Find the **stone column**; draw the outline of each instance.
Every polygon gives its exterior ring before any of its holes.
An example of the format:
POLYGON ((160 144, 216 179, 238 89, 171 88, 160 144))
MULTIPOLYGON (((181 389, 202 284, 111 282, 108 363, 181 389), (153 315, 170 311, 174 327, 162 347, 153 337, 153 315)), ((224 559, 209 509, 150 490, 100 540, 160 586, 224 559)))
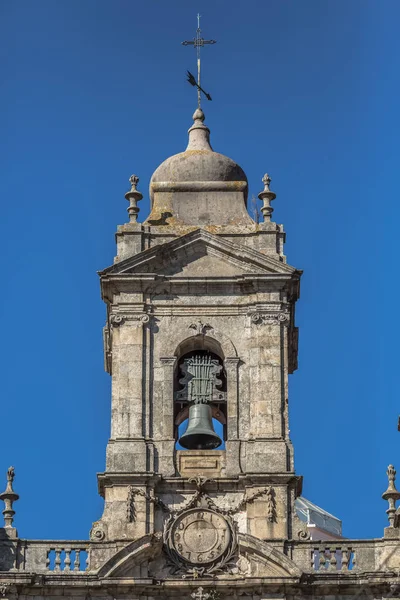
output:
POLYGON ((240 461, 239 454, 240 450, 239 431, 238 423, 239 417, 239 398, 238 375, 238 370, 240 359, 237 357, 227 357, 224 362, 224 366, 226 371, 227 381, 227 430, 226 453, 226 468, 227 476, 237 476, 240 472, 240 461))
POLYGON ((157 443, 159 472, 166 476, 171 476, 175 474, 174 457, 175 450, 174 425, 173 417, 174 411, 174 376, 177 357, 173 356, 160 358, 161 368, 161 380, 156 384, 160 387, 160 391, 157 395, 157 412, 155 409, 155 416, 157 413, 159 421, 157 427, 160 433, 161 440, 157 443))
POLYGON ((284 472, 288 470, 291 459, 291 445, 287 438, 287 377, 288 373, 287 356, 287 327, 289 323, 289 313, 285 310, 273 311, 261 310, 253 312, 250 316, 252 331, 252 359, 249 370, 251 411, 250 416, 250 430, 251 446, 246 449, 246 471, 251 472, 284 472))
POLYGON ((174 408, 174 375, 177 358, 175 355, 170 357, 161 357, 160 360, 163 371, 163 378, 161 384, 162 396, 161 424, 162 438, 172 438, 174 430, 173 416, 174 408))
POLYGON ((146 455, 144 439, 145 426, 143 409, 146 381, 143 370, 145 354, 143 327, 149 322, 149 316, 141 313, 118 313, 110 315, 110 321, 112 328, 112 406, 111 437, 107 449, 107 471, 136 471, 141 472, 146 470, 146 455))
POLYGON ((224 362, 224 366, 226 371, 227 381, 227 440, 238 440, 238 420, 239 416, 238 405, 238 396, 239 392, 238 387, 238 368, 240 360, 238 357, 227 357, 224 362))

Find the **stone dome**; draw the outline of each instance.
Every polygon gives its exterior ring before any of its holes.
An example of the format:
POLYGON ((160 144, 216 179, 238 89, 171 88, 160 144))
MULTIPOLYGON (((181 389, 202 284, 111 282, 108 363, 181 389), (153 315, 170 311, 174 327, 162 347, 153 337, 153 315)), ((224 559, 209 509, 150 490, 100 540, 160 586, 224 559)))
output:
MULTIPOLYGON (((231 188, 236 187, 228 182, 237 182, 237 188, 243 190, 245 197, 247 201, 247 178, 242 168, 229 157, 213 151, 209 140, 210 130, 203 124, 205 117, 203 111, 198 107, 193 116, 194 124, 189 130, 189 142, 186 150, 168 158, 154 171, 150 183, 150 197, 153 204, 155 190, 165 187, 165 191, 171 188, 191 190, 190 181, 197 190, 200 182, 209 182, 212 188, 223 189, 225 182, 231 188)), ((208 187, 206 183, 204 190, 208 187)))

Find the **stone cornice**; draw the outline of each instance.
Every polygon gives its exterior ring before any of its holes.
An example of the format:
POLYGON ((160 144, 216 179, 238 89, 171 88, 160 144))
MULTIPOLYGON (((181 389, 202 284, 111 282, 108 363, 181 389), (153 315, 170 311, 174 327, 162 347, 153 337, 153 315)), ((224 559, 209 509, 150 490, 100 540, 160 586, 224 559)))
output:
POLYGON ((145 264, 153 263, 163 259, 167 255, 172 255, 180 252, 184 255, 188 255, 200 244, 220 252, 226 256, 228 261, 230 256, 235 260, 239 259, 244 266, 245 264, 251 274, 253 265, 267 272, 278 273, 296 273, 300 276, 301 272, 284 262, 280 261, 278 257, 275 258, 246 246, 218 236, 202 229, 197 229, 163 244, 157 245, 142 252, 115 264, 99 272, 100 277, 112 273, 121 273, 134 270, 139 273, 145 264))
POLYGON ((180 182, 166 181, 151 182, 151 189, 155 192, 192 192, 223 191, 227 191, 242 192, 246 189, 248 185, 246 181, 188 181, 186 182, 182 181, 180 182))
POLYGON ((104 472, 97 474, 98 486, 98 492, 103 498, 105 487, 121 486, 134 485, 132 484, 148 486, 149 484, 152 488, 161 478, 161 476, 153 473, 124 473, 104 472))
POLYGON ((103 300, 113 301, 113 295, 121 292, 140 293, 151 293, 157 290, 157 286, 162 286, 164 292, 169 292, 182 295, 189 295, 209 292, 213 290, 220 295, 226 292, 242 295, 254 292, 278 291, 286 289, 295 302, 299 293, 299 275, 295 273, 291 274, 246 274, 227 277, 214 276, 196 277, 180 277, 151 274, 110 274, 101 276, 101 287, 103 300))

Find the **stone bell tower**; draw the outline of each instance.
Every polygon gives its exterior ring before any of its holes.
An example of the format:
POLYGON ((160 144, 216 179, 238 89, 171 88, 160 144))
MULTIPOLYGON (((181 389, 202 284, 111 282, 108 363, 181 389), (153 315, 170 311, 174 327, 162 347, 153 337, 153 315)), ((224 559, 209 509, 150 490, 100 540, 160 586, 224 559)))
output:
POLYGON ((202 110, 195 111, 186 151, 166 159, 155 171, 150 182, 151 213, 143 223, 138 223, 138 177, 131 176, 131 190, 127 193, 129 222, 117 230, 117 254, 114 264, 100 273, 102 295, 108 309, 104 335, 105 366, 112 378, 111 435, 107 446, 106 471, 98 475, 99 490, 105 501, 102 517, 92 525, 89 540, 28 540, 20 537, 14 525, 15 510, 14 467, 8 469, 6 489, 0 496, 4 504, 4 526, 0 528, 0 598, 11 600, 134 600, 234 600, 247 595, 253 600, 342 600, 353 598, 392 598, 400 595, 400 493, 395 487, 396 468, 388 466, 388 486, 382 497, 389 503, 383 539, 342 539, 340 529, 325 526, 328 519, 339 521, 304 498, 295 500, 301 494, 301 478, 295 474, 288 425, 288 377, 297 367, 297 332, 294 315, 301 272, 288 265, 283 253, 284 229, 271 220, 274 193, 269 189, 270 177, 265 174, 261 193, 263 223, 253 222, 247 211, 247 178, 236 162, 212 150, 202 110))
POLYGON ((98 476, 100 493, 105 497, 105 513, 92 529, 92 539, 115 541, 123 539, 140 540, 142 536, 164 534, 163 551, 156 563, 164 569, 171 564, 181 575, 210 571, 227 562, 229 553, 238 545, 238 534, 248 534, 257 539, 284 540, 296 535, 300 526, 294 515, 294 501, 301 488, 301 478, 295 475, 288 423, 288 375, 297 368, 297 329, 295 325, 295 303, 299 295, 300 271, 289 265, 283 252, 284 228, 271 220, 273 193, 269 190, 270 178, 265 174, 261 191, 263 223, 253 222, 247 211, 248 182, 244 171, 233 160, 212 150, 203 110, 196 109, 186 150, 165 160, 155 171, 150 182, 151 213, 143 223, 137 223, 138 206, 142 195, 137 189, 138 177, 131 176, 132 189, 126 194, 130 222, 117 228, 117 255, 113 265, 100 272, 102 296, 108 308, 104 335, 106 368, 112 377, 112 425, 107 450, 106 471, 98 476), (225 533, 215 537, 217 547, 207 548, 213 525, 198 529, 199 514, 225 533), (218 435, 213 426, 219 422, 218 435))

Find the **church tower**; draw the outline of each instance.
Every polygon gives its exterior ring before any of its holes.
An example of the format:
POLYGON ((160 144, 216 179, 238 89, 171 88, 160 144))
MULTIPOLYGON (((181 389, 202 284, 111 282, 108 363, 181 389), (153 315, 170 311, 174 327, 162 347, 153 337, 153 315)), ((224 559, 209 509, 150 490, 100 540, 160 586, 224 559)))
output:
POLYGON ((301 478, 295 475, 288 423, 288 377, 297 367, 297 329, 295 325, 295 303, 298 298, 301 272, 288 264, 283 249, 285 234, 282 226, 272 222, 270 178, 265 174, 261 191, 263 223, 252 221, 247 210, 248 181, 243 170, 235 161, 213 150, 202 110, 195 110, 186 150, 165 160, 155 171, 150 182, 151 213, 143 224, 137 223, 137 203, 142 197, 136 176, 131 177, 132 188, 127 194, 130 222, 117 228, 117 255, 113 265, 100 272, 102 296, 108 308, 104 335, 106 368, 112 377, 112 422, 105 472, 98 475, 100 492, 106 501, 103 517, 93 526, 92 538, 112 542, 162 535, 164 568, 173 567, 173 572, 188 577, 223 569, 248 534, 255 540, 281 541, 297 536, 302 526, 295 516, 294 502, 301 489, 301 478))
MULTIPOLYGON (((262 223, 254 222, 247 210, 248 181, 244 172, 233 160, 213 150, 202 109, 195 110, 186 150, 165 160, 154 172, 150 182, 151 211, 144 223, 137 222, 141 195, 138 176, 130 176, 131 188, 127 193, 129 222, 117 228, 117 254, 112 265, 100 272, 101 293, 107 310, 104 338, 105 367, 112 379, 111 432, 107 446, 105 472, 98 474, 99 493, 104 497, 104 512, 91 528, 89 540, 28 540, 20 537, 14 525, 14 503, 20 498, 14 489, 14 467, 8 468, 6 489, 0 495, 4 505, 4 526, 0 528, 0 600, 132 600, 230 600, 249 595, 252 600, 342 600, 360 597, 383 599, 400 595, 400 511, 393 464, 387 469, 388 486, 382 497, 388 504, 388 524, 382 538, 360 540, 342 539, 340 528, 328 531, 325 520, 339 521, 301 497, 302 478, 296 475, 288 421, 288 377, 297 367, 298 332, 294 322, 301 272, 287 263, 283 248, 285 237, 283 227, 272 220, 274 194, 267 174, 262 178, 262 223)), ((79 496, 79 490, 71 490, 71 498, 79 496)))

